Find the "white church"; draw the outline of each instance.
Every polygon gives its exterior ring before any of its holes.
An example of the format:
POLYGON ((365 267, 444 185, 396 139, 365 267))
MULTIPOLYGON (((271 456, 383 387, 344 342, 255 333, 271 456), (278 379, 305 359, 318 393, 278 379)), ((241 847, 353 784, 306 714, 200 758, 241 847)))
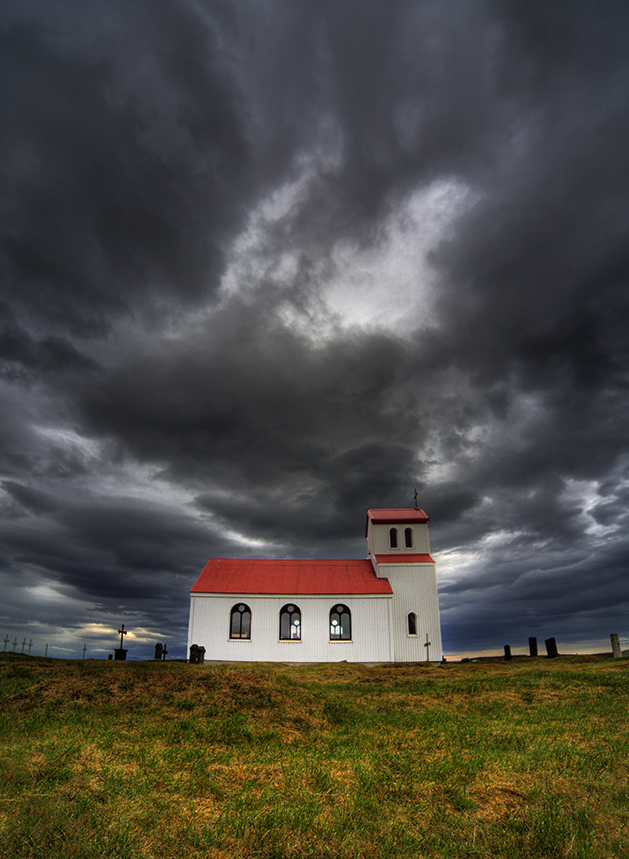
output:
POLYGON ((442 661, 442 647, 435 562, 430 554, 428 527, 429 518, 421 508, 401 509, 368 509, 366 531, 368 558, 357 560, 209 559, 191 590, 188 647, 205 648, 205 661, 331 662, 340 661, 372 663, 442 661))

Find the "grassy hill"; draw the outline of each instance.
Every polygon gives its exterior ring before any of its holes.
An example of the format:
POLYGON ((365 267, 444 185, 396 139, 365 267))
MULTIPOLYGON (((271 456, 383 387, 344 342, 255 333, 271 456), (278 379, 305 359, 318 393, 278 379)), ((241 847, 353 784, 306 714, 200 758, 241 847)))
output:
POLYGON ((197 667, 179 663, 130 663, 57 661, 0 654, 0 856, 113 859, 224 857, 378 857, 629 857, 629 661, 590 657, 524 659, 435 666, 405 665, 370 667, 348 664, 304 666, 266 665, 216 665, 197 667))

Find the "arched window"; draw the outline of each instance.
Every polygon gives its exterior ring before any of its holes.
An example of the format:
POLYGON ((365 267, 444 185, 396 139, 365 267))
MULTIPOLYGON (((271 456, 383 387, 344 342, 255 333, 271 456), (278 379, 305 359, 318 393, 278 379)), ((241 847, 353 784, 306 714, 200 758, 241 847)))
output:
POLYGON ((280 610, 280 640, 301 640, 301 613, 299 608, 293 604, 287 604, 280 610))
POLYGON ((251 639, 251 612, 249 607, 245 603, 241 603, 234 606, 231 611, 230 622, 230 639, 251 639))
POLYGON ((408 614, 408 634, 412 636, 417 636, 417 615, 412 612, 408 614))
POLYGON ((405 538, 405 548, 412 548, 413 544, 413 535, 411 527, 407 527, 404 532, 405 538))
POLYGON ((398 539, 397 528, 391 528, 389 533, 390 541, 390 548, 398 548, 398 539))
POLYGON ((342 604, 338 604, 333 607, 330 612, 330 641, 345 640, 351 640, 351 613, 348 607, 342 604))

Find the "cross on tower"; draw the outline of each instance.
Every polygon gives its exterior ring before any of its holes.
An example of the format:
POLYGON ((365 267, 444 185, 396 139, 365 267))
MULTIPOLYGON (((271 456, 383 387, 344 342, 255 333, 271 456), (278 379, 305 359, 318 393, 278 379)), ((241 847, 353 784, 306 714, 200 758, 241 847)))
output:
POLYGON ((414 507, 417 511, 418 507, 418 494, 417 489, 415 489, 414 494, 414 507))
POLYGON ((124 627, 124 622, 121 627, 118 631, 121 637, 120 642, 120 648, 122 651, 123 647, 123 636, 127 634, 127 632, 124 627))

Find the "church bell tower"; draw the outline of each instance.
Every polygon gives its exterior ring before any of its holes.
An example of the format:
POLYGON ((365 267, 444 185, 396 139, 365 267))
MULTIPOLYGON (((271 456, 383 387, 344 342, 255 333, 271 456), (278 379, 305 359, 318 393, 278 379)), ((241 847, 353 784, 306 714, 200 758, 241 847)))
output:
POLYGON ((439 662, 442 658, 442 648, 435 562, 430 554, 428 527, 429 517, 421 508, 402 508, 368 509, 367 514, 366 532, 368 555, 377 577, 389 579, 393 592, 391 619, 391 630, 394 647, 394 661, 439 662))

